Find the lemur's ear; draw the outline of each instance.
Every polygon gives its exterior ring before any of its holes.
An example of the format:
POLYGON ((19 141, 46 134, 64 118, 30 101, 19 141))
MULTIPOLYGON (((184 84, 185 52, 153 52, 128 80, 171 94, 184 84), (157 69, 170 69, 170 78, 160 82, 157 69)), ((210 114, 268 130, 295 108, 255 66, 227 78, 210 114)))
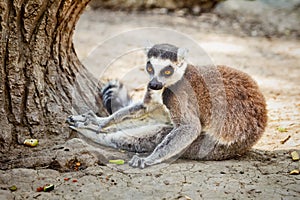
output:
POLYGON ((181 61, 185 59, 188 53, 188 49, 184 48, 179 48, 177 52, 177 57, 178 61, 181 61))
POLYGON ((150 40, 147 40, 145 44, 145 46, 144 51, 147 56, 149 50, 154 46, 150 40))

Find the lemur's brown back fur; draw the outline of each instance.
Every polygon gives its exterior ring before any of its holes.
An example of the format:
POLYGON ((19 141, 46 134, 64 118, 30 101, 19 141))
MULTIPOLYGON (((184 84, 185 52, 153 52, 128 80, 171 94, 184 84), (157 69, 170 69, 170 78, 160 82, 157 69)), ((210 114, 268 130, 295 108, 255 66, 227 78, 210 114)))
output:
POLYGON ((267 113, 265 100, 256 83, 249 75, 235 69, 224 66, 218 66, 215 68, 220 75, 220 81, 224 85, 214 87, 214 92, 210 93, 204 78, 201 68, 197 68, 189 64, 187 68, 183 79, 165 90, 163 94, 163 101, 169 110, 175 125, 180 125, 182 115, 180 98, 185 93, 189 93, 190 97, 190 107, 198 111, 198 115, 201 122, 203 132, 197 140, 188 148, 183 157, 195 159, 214 160, 226 159, 238 155, 242 154, 251 148, 259 139, 262 135, 267 124, 267 113), (212 114, 212 99, 211 94, 217 95, 225 91, 226 98, 226 113, 224 113, 224 121, 221 121, 221 129, 215 132, 212 114), (199 152, 211 152, 206 155, 199 155, 199 152), (201 150, 201 148, 211 148, 212 151, 201 150), (192 88, 192 92, 187 88, 192 88))

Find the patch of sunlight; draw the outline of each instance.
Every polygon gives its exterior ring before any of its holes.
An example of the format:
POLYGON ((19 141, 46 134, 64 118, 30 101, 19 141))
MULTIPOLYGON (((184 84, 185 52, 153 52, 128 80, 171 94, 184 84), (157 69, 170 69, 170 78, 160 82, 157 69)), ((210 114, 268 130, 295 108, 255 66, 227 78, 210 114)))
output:
POLYGON ((297 85, 297 83, 292 82, 288 80, 281 79, 275 78, 266 78, 262 76, 256 75, 252 75, 252 76, 256 82, 257 82, 260 87, 271 89, 275 91, 278 90, 282 91, 286 90, 290 90, 296 87, 297 85))
POLYGON ((300 48, 295 48, 293 49, 289 52, 289 53, 294 56, 296 57, 300 57, 300 48))

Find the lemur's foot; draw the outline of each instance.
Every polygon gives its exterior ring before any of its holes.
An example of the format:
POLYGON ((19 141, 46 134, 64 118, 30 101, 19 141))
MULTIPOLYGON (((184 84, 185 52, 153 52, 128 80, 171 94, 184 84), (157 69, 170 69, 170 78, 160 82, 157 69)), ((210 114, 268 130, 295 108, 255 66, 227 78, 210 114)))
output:
POLYGON ((67 118, 66 122, 70 124, 71 126, 80 127, 86 126, 92 123, 93 124, 97 124, 97 118, 98 118, 94 112, 92 111, 88 111, 88 112, 81 115, 72 115, 67 118))
POLYGON ((129 162, 129 165, 135 168, 140 168, 142 169, 148 166, 150 166, 154 164, 154 162, 153 162, 146 157, 147 158, 142 158, 136 155, 135 154, 129 162))
POLYGON ((93 124, 94 125, 98 126, 99 132, 103 129, 102 128, 106 127, 108 124, 110 120, 106 117, 99 117, 92 111, 90 111, 86 113, 81 116, 86 117, 86 119, 88 122, 93 124))
POLYGON ((105 131, 101 130, 105 127, 106 127, 109 122, 110 121, 106 118, 101 118, 96 115, 93 111, 90 111, 86 113, 81 115, 74 115, 68 116, 67 120, 65 121, 71 126, 77 128, 86 127, 90 125, 92 125, 97 126, 96 133, 105 132, 105 131))
POLYGON ((87 126, 90 122, 89 123, 89 119, 82 115, 72 115, 68 116, 68 117, 66 121, 70 126, 79 127, 87 126))

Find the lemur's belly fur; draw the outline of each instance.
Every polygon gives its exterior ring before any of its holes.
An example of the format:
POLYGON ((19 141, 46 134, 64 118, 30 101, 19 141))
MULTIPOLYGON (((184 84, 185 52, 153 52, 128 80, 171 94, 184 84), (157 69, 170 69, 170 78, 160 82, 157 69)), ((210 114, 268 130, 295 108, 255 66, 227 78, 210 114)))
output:
POLYGON ((119 131, 123 131, 129 129, 133 129, 139 127, 143 127, 143 133, 144 131, 146 135, 149 128, 149 131, 154 126, 168 127, 172 127, 172 123, 170 118, 169 116, 169 112, 163 104, 159 104, 154 103, 156 104, 152 104, 148 107, 145 107, 145 109, 141 110, 137 113, 133 115, 128 116, 121 121, 117 123, 113 123, 108 125, 107 127, 103 128, 103 132, 104 131, 108 133, 113 133, 119 131))

